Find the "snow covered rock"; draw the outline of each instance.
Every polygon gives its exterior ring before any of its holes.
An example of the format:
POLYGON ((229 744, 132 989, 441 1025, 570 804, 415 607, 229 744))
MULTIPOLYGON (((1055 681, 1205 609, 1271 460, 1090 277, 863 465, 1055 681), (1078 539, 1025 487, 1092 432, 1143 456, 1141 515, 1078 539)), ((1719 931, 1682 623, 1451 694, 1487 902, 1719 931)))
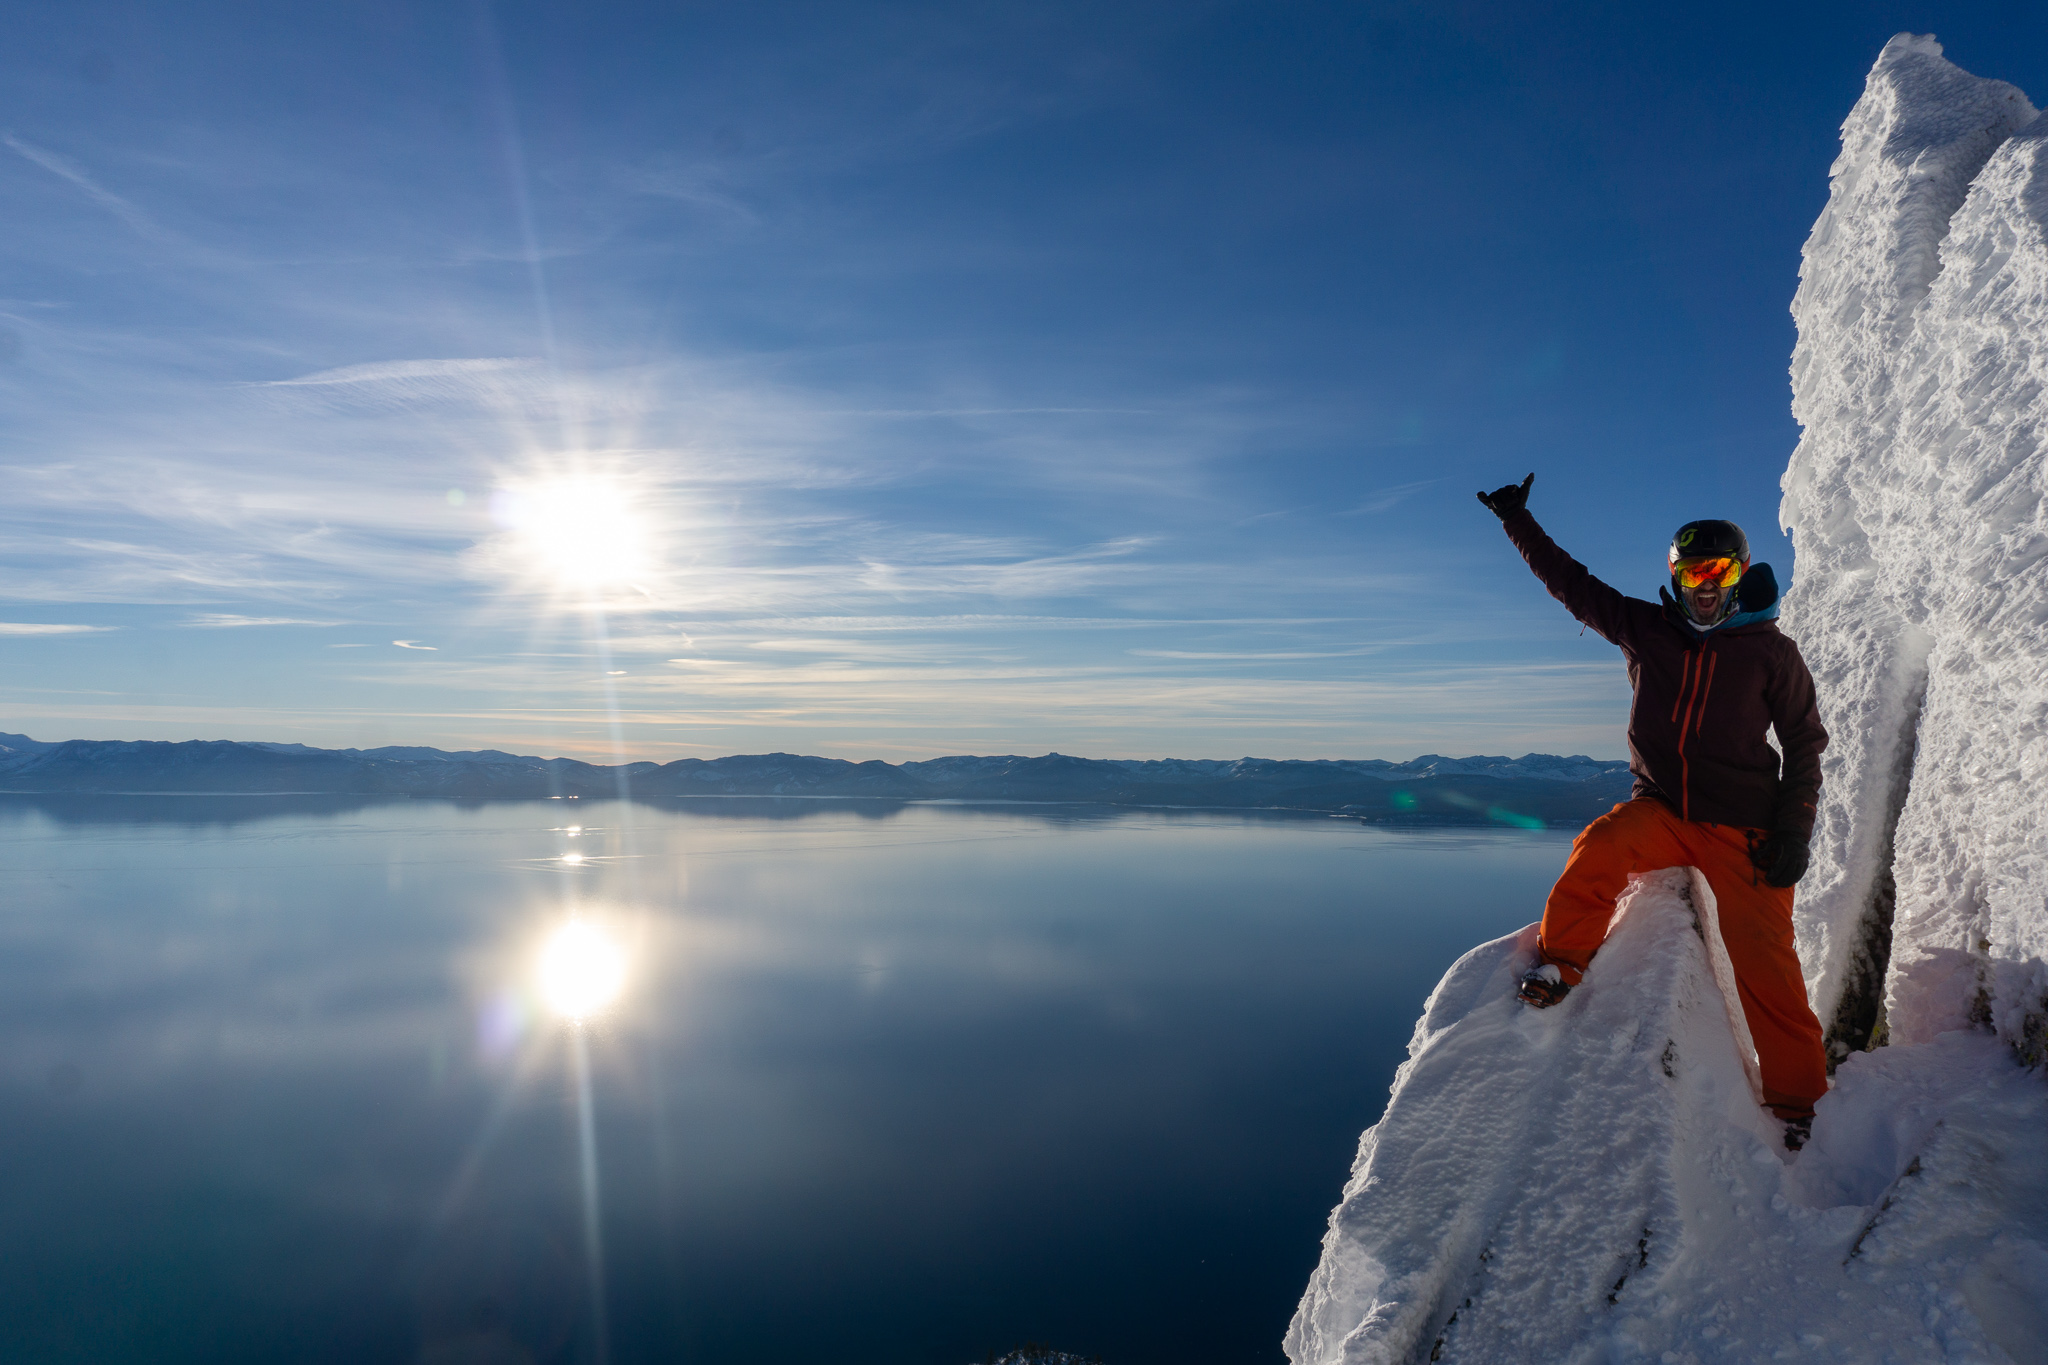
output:
POLYGON ((1893 1042, 1919 1042, 1971 1022, 1987 1022, 2032 1061, 2048 1049, 2048 455, 2048 123, 2014 86, 1972 76, 1945 60, 1933 38, 1901 35, 1887 44, 1845 126, 1829 202, 1809 238, 1795 305, 1794 410, 1805 431, 1785 476, 1781 518, 1797 545, 1800 569, 1783 618, 1813 668, 1831 736, 1812 867, 1798 899, 1798 939, 1817 1010, 1841 1052, 1869 1044, 1880 989, 1893 1042), (1890 928, 1889 977, 1880 978, 1890 928))
POLYGON ((1669 872, 1635 883, 1609 941, 1576 991, 1550 1011, 1529 1010, 1514 998, 1516 979, 1534 960, 1534 927, 1475 949, 1454 965, 1429 1000, 1382 1121, 1366 1133, 1317 1270, 1286 1339, 1296 1365, 1391 1365, 1450 1348, 1474 1358, 1562 1359, 1588 1332, 1632 1275, 1663 1263, 1679 1219, 1668 1159, 1703 1106, 1715 1112, 1714 1130, 1734 1126, 1762 1153, 1779 1139, 1757 1106, 1699 935, 1684 873, 1669 872))
POLYGON ((1672 869, 1639 879, 1623 898, 1612 934, 1581 986, 1557 1008, 1534 1012, 1513 999, 1515 980, 1533 959, 1534 927, 1467 953, 1432 994, 1382 1120, 1367 1133, 1285 1344, 1294 1365, 1750 1360, 2025 1361, 2048 1358, 2048 1246, 2048 1175, 2030 1138, 2048 1118, 2048 1091, 1987 1034, 1953 1034, 1934 1045, 1853 1057, 1819 1108, 1814 1143, 1795 1159, 1782 1151, 1780 1126, 1757 1106, 1750 1065, 1717 973, 1712 898, 1696 875, 1672 869))

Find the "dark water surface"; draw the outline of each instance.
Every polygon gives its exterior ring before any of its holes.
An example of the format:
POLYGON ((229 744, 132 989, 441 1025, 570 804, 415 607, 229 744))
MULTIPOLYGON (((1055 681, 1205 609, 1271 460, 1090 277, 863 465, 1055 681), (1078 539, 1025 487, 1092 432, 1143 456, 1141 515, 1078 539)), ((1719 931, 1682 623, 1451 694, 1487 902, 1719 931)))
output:
POLYGON ((1126 1365, 1272 1362, 1362 1129, 1376 1117, 1424 996, 1460 951, 1532 920, 1567 851, 1565 834, 1498 830, 1391 832, 1323 818, 1061 807, 957 807, 763 800, 366 805, 318 798, 0 798, 0 1358, 9 1361, 415 1361, 443 1365, 610 1360, 961 1365, 1030 1338, 1126 1365), (579 1030, 549 1013, 534 986, 538 945, 572 913, 626 945, 629 980, 616 1006, 579 1030))

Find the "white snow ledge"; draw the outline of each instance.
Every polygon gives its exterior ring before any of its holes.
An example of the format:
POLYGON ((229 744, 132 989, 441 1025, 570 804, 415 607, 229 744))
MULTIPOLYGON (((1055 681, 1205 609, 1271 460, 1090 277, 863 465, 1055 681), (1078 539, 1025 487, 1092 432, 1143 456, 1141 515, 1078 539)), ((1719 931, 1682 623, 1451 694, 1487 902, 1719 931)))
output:
POLYGON ((1381 1121, 1367 1132, 1285 1347, 1295 1365, 1808 1359, 2029 1361, 2048 1358, 2048 1326, 2038 1289, 2048 1282, 2048 1253, 2028 1232, 2048 1224, 2048 1173, 2038 1159, 2038 1135, 2048 1123, 2048 1092, 1987 1034, 1956 1033, 1929 1046, 1852 1057, 1820 1107, 1815 1142, 1795 1158, 1782 1150, 1780 1126, 1760 1109, 1693 906, 1697 896, 1710 931, 1713 911, 1686 870, 1637 879, 1585 981, 1560 1007, 1536 1012, 1514 1000, 1515 981, 1533 960, 1534 929, 1478 947, 1455 964, 1431 996, 1381 1121))

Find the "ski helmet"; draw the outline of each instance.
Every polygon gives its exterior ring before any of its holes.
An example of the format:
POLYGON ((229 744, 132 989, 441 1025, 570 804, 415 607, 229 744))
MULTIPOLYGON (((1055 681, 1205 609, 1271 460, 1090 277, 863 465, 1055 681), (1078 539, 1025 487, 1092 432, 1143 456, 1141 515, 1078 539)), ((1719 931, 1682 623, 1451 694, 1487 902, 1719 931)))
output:
MULTIPOLYGON (((1750 565, 1750 549, 1746 536, 1739 526, 1724 520, 1712 519, 1689 522, 1674 534, 1667 554, 1673 595, 1683 604, 1686 589, 1710 584, 1733 590, 1750 565)), ((1731 590, 1723 601, 1722 616, 1733 610, 1735 594, 1731 590)))

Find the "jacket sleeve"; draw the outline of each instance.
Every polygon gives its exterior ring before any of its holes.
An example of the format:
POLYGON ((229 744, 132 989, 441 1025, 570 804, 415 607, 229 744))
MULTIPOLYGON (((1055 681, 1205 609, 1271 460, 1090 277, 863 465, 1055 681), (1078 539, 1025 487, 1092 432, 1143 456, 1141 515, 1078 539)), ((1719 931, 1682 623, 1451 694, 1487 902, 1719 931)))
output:
POLYGON ((1830 739, 1819 717, 1814 681, 1796 645, 1787 638, 1783 661, 1774 671, 1766 695, 1772 725, 1782 750, 1783 762, 1779 795, 1774 817, 1774 828, 1810 839, 1822 777, 1821 755, 1830 739))
POLYGON ((1544 587, 1578 619, 1627 653, 1633 650, 1634 634, 1628 597, 1600 580, 1555 544, 1526 509, 1507 517, 1502 526, 1544 587))

